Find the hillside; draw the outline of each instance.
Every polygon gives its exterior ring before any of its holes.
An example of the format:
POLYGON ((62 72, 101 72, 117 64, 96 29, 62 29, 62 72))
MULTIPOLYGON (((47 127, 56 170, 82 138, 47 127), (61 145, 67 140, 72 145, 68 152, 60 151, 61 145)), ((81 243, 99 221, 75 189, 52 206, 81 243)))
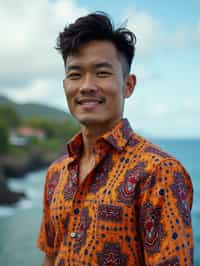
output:
POLYGON ((57 108, 41 104, 37 103, 25 103, 23 104, 14 102, 7 98, 7 97, 0 95, 0 105, 8 105, 13 106, 22 118, 30 118, 34 116, 48 118, 50 119, 63 120, 67 118, 71 117, 68 113, 61 110, 57 108))

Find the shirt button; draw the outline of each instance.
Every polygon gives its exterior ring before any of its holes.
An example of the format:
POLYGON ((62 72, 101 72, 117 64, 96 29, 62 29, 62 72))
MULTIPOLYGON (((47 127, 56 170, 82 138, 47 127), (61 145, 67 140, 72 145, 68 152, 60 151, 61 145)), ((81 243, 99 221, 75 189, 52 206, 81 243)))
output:
POLYGON ((71 234, 70 234, 72 238, 75 238, 76 236, 76 232, 71 232, 71 234))
POLYGON ((74 210, 74 214, 77 214, 75 215, 79 214, 79 209, 77 208, 75 209, 74 210))

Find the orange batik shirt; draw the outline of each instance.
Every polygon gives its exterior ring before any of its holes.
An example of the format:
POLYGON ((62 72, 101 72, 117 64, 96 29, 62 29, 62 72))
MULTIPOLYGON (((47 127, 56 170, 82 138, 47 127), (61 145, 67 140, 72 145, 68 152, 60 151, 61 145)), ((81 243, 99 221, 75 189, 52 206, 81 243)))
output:
POLYGON ((55 266, 74 265, 102 266, 149 265, 165 266, 192 265, 193 257, 193 241, 191 219, 192 196, 193 196, 192 184, 187 172, 177 160, 146 140, 134 133, 126 119, 122 119, 113 129, 102 136, 98 139, 94 148, 95 158, 95 167, 80 185, 79 180, 79 165, 82 148, 82 134, 76 136, 68 143, 68 154, 55 162, 49 167, 45 182, 43 218, 37 246, 49 256, 56 256, 55 266))

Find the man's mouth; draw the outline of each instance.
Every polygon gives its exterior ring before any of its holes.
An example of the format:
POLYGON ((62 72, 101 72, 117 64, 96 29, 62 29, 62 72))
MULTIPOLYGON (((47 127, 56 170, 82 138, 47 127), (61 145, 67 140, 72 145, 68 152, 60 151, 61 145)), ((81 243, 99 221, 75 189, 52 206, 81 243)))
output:
POLYGON ((104 98, 100 97, 97 97, 93 98, 79 98, 75 101, 80 105, 89 105, 87 106, 97 104, 101 104, 105 101, 104 98))

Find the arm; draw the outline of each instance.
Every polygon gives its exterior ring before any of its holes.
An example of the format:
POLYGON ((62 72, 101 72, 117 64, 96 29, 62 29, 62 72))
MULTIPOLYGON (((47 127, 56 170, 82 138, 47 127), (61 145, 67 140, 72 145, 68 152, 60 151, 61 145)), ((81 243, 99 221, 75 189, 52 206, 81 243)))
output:
POLYGON ((46 255, 45 254, 44 260, 42 266, 54 266, 55 258, 56 257, 50 257, 46 255))
POLYGON ((149 177, 142 186, 139 205, 140 209, 139 218, 141 238, 144 252, 145 265, 154 266, 161 266, 168 265, 172 266, 179 265, 193 265, 193 240, 191 219, 192 197, 193 193, 191 179, 181 164, 177 161, 173 159, 166 159, 158 164, 149 177))
POLYGON ((55 239, 56 234, 55 229, 50 216, 50 208, 51 198, 49 198, 49 194, 51 197, 52 193, 53 195, 52 190, 50 194, 48 189, 49 187, 49 182, 51 182, 53 171, 51 168, 49 168, 46 176, 44 189, 43 202, 43 215, 39 234, 36 245, 39 249, 45 253, 45 256, 43 264, 44 266, 48 266, 53 265, 57 251, 58 246, 56 246, 55 239))

